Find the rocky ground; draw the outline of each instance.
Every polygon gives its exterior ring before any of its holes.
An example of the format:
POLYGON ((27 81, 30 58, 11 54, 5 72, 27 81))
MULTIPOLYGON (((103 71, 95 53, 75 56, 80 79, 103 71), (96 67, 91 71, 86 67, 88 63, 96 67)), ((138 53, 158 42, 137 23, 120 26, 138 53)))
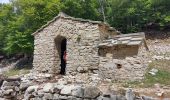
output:
MULTIPOLYGON (((20 78, 21 77, 16 77, 4 78, 4 80, 1 86, 0 94, 1 100, 156 100, 156 98, 150 97, 143 95, 139 95, 139 93, 135 92, 131 89, 130 88, 126 89, 121 88, 123 89, 117 91, 115 86, 112 86, 110 83, 108 86, 109 81, 108 80, 102 81, 100 81, 100 85, 98 84, 99 85, 92 84, 94 85, 88 84, 74 84, 70 82, 67 80, 68 76, 53 76, 49 74, 38 74, 36 75, 28 74, 24 76, 20 78)), ((169 99, 165 99, 163 100, 167 100, 169 99)))

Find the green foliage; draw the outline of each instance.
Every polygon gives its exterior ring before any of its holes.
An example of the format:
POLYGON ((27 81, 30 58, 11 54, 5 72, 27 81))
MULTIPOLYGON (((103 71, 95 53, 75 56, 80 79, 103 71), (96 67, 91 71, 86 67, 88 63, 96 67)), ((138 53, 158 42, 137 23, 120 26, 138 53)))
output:
POLYGON ((152 86, 157 83, 159 83, 165 85, 169 85, 170 83, 169 79, 170 81, 170 72, 163 70, 159 70, 157 74, 155 76, 149 75, 151 74, 146 74, 146 79, 144 80, 144 84, 148 86, 146 87, 152 86))
POLYGON ((76 17, 87 19, 90 19, 95 20, 99 18, 100 13, 98 11, 98 5, 96 1, 97 0, 64 0, 61 2, 65 5, 64 6, 62 9, 64 12, 71 16, 76 17))
POLYGON ((31 34, 48 21, 50 20, 57 15, 62 5, 60 2, 60 0, 27 0, 12 0, 11 3, 12 4, 3 4, 0 10, 0 21, 1 19, 0 26, 0 46, 1 50, 0 52, 4 52, 9 55, 12 54, 22 53, 25 54, 32 54, 33 52, 33 37, 31 34))
POLYGON ((5 45, 4 50, 8 55, 11 54, 21 53, 26 54, 24 53, 28 54, 30 54, 34 51, 32 51, 33 49, 33 45, 32 41, 34 40, 30 40, 33 38, 31 36, 30 38, 29 32, 19 32, 15 31, 17 32, 13 35, 9 34, 6 39, 6 47, 5 45))
POLYGON ((33 53, 33 36, 30 35, 36 30, 54 17, 58 15, 59 11, 62 11, 71 16, 76 17, 87 19, 104 21, 108 23, 123 33, 127 33, 140 31, 147 25, 151 23, 155 23, 160 25, 162 27, 170 25, 170 0, 11 0, 10 4, 0 4, 0 52, 4 52, 7 54, 13 54, 20 53, 29 54, 33 53))

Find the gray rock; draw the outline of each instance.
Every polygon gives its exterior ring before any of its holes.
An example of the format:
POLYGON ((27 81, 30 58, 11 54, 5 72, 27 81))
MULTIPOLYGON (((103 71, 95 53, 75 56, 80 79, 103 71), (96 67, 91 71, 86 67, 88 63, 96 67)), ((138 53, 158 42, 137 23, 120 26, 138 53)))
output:
POLYGON ((77 70, 78 72, 83 73, 87 71, 82 67, 78 67, 77 70))
POLYGON ((116 98, 116 100, 126 100, 126 97, 121 95, 117 95, 116 98))
POLYGON ((26 93, 31 93, 35 91, 37 91, 38 87, 39 86, 29 86, 26 91, 26 93))
POLYGON ((127 100, 125 96, 119 95, 117 95, 116 100, 127 100))
POLYGON ((21 78, 18 76, 13 76, 9 77, 4 79, 4 80, 9 82, 14 81, 21 81, 21 78))
POLYGON ((36 97, 35 98, 31 98, 31 100, 42 100, 42 98, 36 97))
POLYGON ((148 96, 142 96, 142 99, 145 100, 157 100, 153 98, 148 96))
POLYGON ((30 93, 35 97, 39 97, 39 95, 38 95, 37 91, 30 93))
POLYGON ((48 73, 44 74, 44 77, 47 78, 51 78, 52 76, 52 74, 46 74, 48 73))
POLYGON ((38 97, 42 98, 44 95, 44 94, 43 90, 39 90, 37 91, 38 97))
POLYGON ((14 93, 13 89, 10 89, 3 92, 4 95, 10 95, 13 91, 14 93))
POLYGON ((31 96, 32 97, 34 96, 31 94, 25 94, 24 96, 24 100, 30 100, 31 96))
POLYGON ((54 87, 52 83, 48 83, 44 85, 46 86, 43 87, 43 91, 46 93, 51 93, 54 87))
POLYGON ((75 86, 73 85, 69 85, 71 86, 63 86, 65 87, 61 90, 60 94, 65 95, 71 95, 72 88, 73 90, 75 86))
POLYGON ((99 100, 113 100, 111 98, 103 97, 101 98, 103 99, 96 99, 99 100))
POLYGON ((67 81, 63 79, 59 79, 57 84, 64 85, 68 84, 67 83, 67 81))
POLYGON ((53 98, 53 94, 49 93, 44 93, 43 100, 52 100, 53 98))
POLYGON ((117 100, 117 96, 115 95, 106 95, 104 96, 100 96, 96 99, 99 100, 117 100))
POLYGON ((60 100, 68 100, 68 97, 66 96, 61 96, 60 94, 59 99, 60 100))
POLYGON ((117 100, 117 95, 111 95, 110 99, 111 97, 111 100, 117 100))
POLYGON ((150 70, 149 73, 150 74, 154 76, 158 73, 158 69, 153 68, 153 69, 150 70))
POLYGON ((125 95, 127 100, 134 100, 135 99, 135 95, 132 90, 133 89, 129 89, 126 91, 126 95, 125 95))
POLYGON ((21 91, 25 91, 29 86, 33 85, 32 82, 23 82, 25 83, 21 82, 20 87, 19 87, 21 91))
POLYGON ((2 85, 2 87, 7 86, 19 86, 21 84, 17 81, 12 81, 10 82, 4 81, 2 85))
POLYGON ((94 86, 87 86, 89 87, 85 87, 84 92, 84 96, 85 98, 89 98, 93 99, 98 97, 99 96, 101 91, 96 87, 94 86))
POLYGON ((71 91, 72 96, 81 97, 83 97, 84 91, 84 89, 80 86, 76 86, 72 91, 72 93, 71 91))
POLYGON ((14 86, 2 86, 1 89, 3 90, 14 89, 16 87, 14 86))
POLYGON ((15 86, 14 90, 18 92, 20 91, 19 87, 15 86))
POLYGON ((102 96, 100 96, 95 99, 97 100, 103 100, 104 97, 102 96))
POLYGON ((58 84, 53 87, 56 88, 60 90, 64 88, 65 85, 61 84, 58 84))
MULTIPOLYGON (((3 95, 3 91, 1 89, 0 91, 0 97, 4 96, 3 95)), ((0 100, 1 100, 1 99, 0 98, 0 100)))
POLYGON ((68 99, 66 100, 85 100, 83 98, 79 98, 72 96, 68 96, 68 99))
POLYGON ((53 96, 53 100, 58 100, 59 98, 59 94, 54 94, 53 96))

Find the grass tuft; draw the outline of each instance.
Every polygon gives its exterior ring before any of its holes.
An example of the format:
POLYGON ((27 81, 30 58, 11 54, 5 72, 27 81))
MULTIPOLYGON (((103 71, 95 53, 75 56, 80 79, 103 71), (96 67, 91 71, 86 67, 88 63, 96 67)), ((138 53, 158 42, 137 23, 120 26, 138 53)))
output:
POLYGON ((168 60, 156 60, 154 61, 149 64, 147 72, 146 72, 144 80, 140 81, 140 82, 138 81, 134 81, 133 82, 131 81, 127 82, 122 86, 127 87, 144 87, 142 88, 152 87, 155 85, 153 84, 159 83, 159 84, 167 86, 170 85, 170 61, 168 60), (152 68, 154 68, 158 69, 158 72, 154 76, 148 73, 152 68))
POLYGON ((12 69, 3 73, 4 75, 9 77, 10 76, 20 75, 24 74, 28 74, 30 71, 30 69, 29 69, 23 68, 25 69, 12 69))

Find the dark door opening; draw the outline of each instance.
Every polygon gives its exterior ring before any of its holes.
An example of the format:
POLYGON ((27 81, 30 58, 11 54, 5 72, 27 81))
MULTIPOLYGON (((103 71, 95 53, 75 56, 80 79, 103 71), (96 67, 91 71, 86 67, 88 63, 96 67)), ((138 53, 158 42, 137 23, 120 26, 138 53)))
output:
POLYGON ((61 42, 61 55, 60 60, 61 58, 61 64, 60 65, 61 67, 60 74, 65 75, 66 63, 66 48, 67 40, 65 39, 64 38, 61 42))

